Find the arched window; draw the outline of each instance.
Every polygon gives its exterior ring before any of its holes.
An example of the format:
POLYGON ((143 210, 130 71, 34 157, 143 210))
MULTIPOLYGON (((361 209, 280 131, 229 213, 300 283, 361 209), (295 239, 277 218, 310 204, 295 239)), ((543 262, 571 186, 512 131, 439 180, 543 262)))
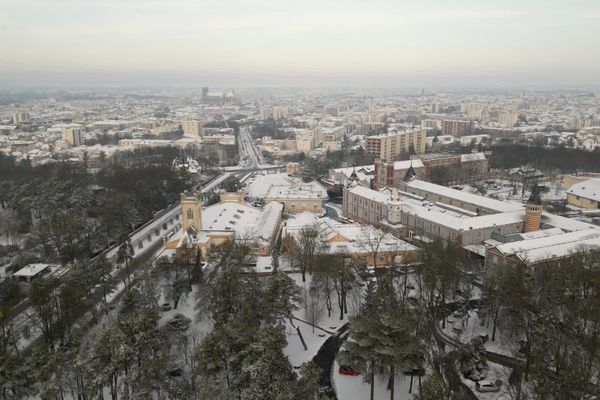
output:
POLYGON ((188 209, 187 212, 187 218, 189 219, 193 219, 193 211, 192 209, 188 209))

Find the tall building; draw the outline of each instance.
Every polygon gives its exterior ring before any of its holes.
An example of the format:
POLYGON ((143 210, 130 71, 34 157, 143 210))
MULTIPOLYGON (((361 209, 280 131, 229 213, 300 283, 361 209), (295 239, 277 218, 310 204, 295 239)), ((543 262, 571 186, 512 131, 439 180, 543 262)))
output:
POLYGON ((271 107, 260 107, 259 112, 259 120, 267 120, 269 119, 278 120, 287 118, 288 114, 288 108, 284 106, 275 106, 271 107))
POLYGON ((536 181, 535 182, 530 196, 527 202, 526 207, 526 217, 524 229, 524 232, 531 232, 540 230, 541 228, 542 202, 540 195, 539 187, 536 181))
POLYGON ((444 109, 443 106, 443 104, 439 102, 434 102, 436 103, 432 103, 431 108, 431 112, 434 113, 442 113, 444 109))
POLYGON ((426 130, 411 130, 413 131, 398 132, 389 134, 369 136, 366 139, 366 151, 378 159, 386 161, 394 161, 402 154, 421 154, 425 152, 426 130))
POLYGON ((81 125, 72 124, 74 125, 68 125, 63 128, 63 139, 67 141, 70 147, 74 147, 82 145, 81 125))
POLYGON ((517 121, 518 117, 517 113, 516 113, 512 111, 499 111, 498 114, 498 122, 503 125, 509 127, 513 127, 514 125, 517 121))
POLYGON ((14 124, 29 122, 29 113, 26 111, 18 110, 14 112, 13 111, 12 118, 14 124))
POLYGON ((488 115, 488 105, 479 103, 469 103, 461 105, 461 110, 469 119, 480 120, 485 119, 488 115))
POLYGON ((202 137, 203 135, 202 125, 203 125, 202 121, 196 120, 187 120, 182 122, 182 128, 185 134, 190 135, 196 137, 202 137))
POLYGON ((442 120, 442 134, 445 135, 459 136, 472 135, 474 127, 474 122, 470 120, 442 120))

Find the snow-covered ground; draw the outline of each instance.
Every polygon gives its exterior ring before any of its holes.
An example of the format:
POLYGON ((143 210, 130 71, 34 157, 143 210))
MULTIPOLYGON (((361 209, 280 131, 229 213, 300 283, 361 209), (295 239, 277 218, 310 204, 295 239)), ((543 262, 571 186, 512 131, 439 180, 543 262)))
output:
MULTIPOLYGON (((514 193, 514 186, 509 180, 499 179, 495 179, 493 184, 482 183, 481 185, 487 190, 485 196, 501 200, 508 200, 519 203, 524 202, 529 198, 530 192, 530 188, 525 187, 525 191, 523 195, 521 183, 518 183, 516 193, 514 193)), ((543 201, 566 200, 566 192, 560 180, 557 180, 553 182, 543 182, 540 184, 548 188, 547 192, 542 193, 542 197, 543 201)), ((456 185, 466 192, 475 194, 479 194, 476 188, 470 185, 456 185)))
MULTIPOLYGON (((362 400, 369 399, 370 393, 370 384, 365 382, 362 375, 356 376, 351 376, 341 375, 338 371, 340 366, 335 361, 332 374, 334 386, 339 400, 362 400)), ((402 374, 398 374, 395 379, 395 400, 413 400, 418 391, 419 386, 418 381, 418 377, 413 377, 413 384, 412 393, 409 395, 410 381, 410 377, 402 374)), ((390 392, 387 388, 387 378, 382 379, 376 377, 375 381, 374 396, 375 400, 387 400, 390 396, 390 392)), ((423 376, 421 379, 425 379, 423 376)))
MULTIPOLYGON (((177 309, 173 309, 166 311, 160 311, 159 326, 163 326, 168 323, 168 321, 172 319, 175 314, 181 314, 190 319, 192 322, 188 331, 193 332, 197 335, 199 334, 202 338, 212 330, 213 324, 209 318, 200 318, 195 308, 197 294, 199 289, 197 285, 192 285, 192 291, 184 297, 182 297, 178 303, 177 309)), ((164 294, 165 288, 163 288, 159 303, 160 304, 167 302, 165 299, 164 294)))
POLYGON ((502 381, 501 389, 497 392, 492 392, 482 393, 477 391, 475 382, 461 377, 461 379, 465 385, 469 387, 478 398, 482 400, 511 400, 512 398, 509 393, 509 389, 507 385, 508 378, 511 372, 511 369, 495 363, 488 362, 488 374, 486 378, 487 381, 494 383, 498 380, 502 381))
MULTIPOLYGON (((321 317, 315 325, 314 334, 312 325, 307 322, 307 318, 302 304, 299 304, 300 308, 293 313, 296 318, 294 325, 300 328, 302 334, 308 349, 305 350, 295 328, 291 326, 289 321, 286 322, 286 334, 288 345, 284 348, 284 352, 288 357, 292 365, 296 367, 307 361, 311 360, 317 353, 322 344, 338 329, 348 321, 348 313, 340 320, 337 298, 334 292, 332 298, 332 311, 329 317, 323 301, 323 309, 321 317)), ((289 275, 303 291, 308 291, 311 284, 311 275, 306 274, 306 282, 302 282, 302 277, 300 273, 294 273, 289 275)), ((359 298, 358 300, 355 292, 348 296, 348 305, 351 316, 357 310, 359 298)))
POLYGON ((471 339, 482 334, 487 334, 489 339, 485 344, 486 350, 497 353, 513 357, 518 350, 519 342, 512 334, 503 332, 500 326, 496 329, 495 341, 491 341, 493 328, 492 321, 488 325, 480 316, 478 311, 470 309, 464 319, 459 319, 449 316, 446 321, 446 326, 443 330, 445 334, 464 343, 469 343, 471 339), (462 330, 458 332, 454 330, 455 325, 461 326, 462 330))

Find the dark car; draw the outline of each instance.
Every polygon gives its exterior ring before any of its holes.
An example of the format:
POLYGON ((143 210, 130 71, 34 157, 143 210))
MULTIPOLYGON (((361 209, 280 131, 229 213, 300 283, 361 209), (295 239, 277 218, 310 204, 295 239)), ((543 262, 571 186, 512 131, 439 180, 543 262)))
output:
POLYGON ((340 366, 339 368, 339 372, 341 375, 356 376, 360 375, 360 372, 356 371, 349 366, 340 366))

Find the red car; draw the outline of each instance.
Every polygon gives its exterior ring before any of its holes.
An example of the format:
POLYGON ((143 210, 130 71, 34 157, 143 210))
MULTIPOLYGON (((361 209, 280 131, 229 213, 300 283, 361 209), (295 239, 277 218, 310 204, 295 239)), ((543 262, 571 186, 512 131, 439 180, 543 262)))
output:
POLYGON ((339 372, 341 375, 356 376, 360 375, 360 372, 358 371, 353 370, 350 366, 340 366, 339 368, 339 372))

